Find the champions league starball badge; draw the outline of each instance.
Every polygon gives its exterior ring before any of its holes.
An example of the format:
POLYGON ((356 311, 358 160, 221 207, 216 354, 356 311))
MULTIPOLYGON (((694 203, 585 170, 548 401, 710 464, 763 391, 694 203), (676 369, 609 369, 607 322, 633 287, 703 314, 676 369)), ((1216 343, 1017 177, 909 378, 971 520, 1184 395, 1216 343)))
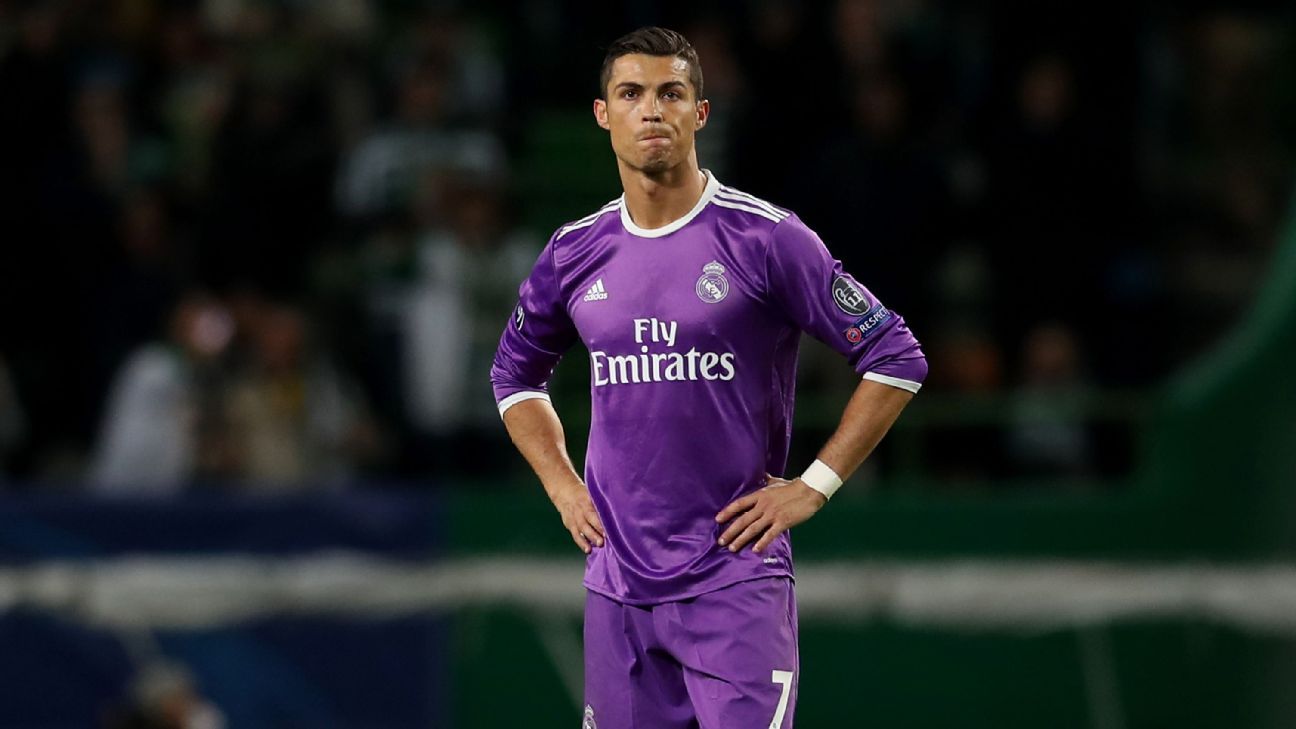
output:
POLYGON ((706 303, 717 303, 725 298, 729 290, 729 284, 723 275, 725 271, 724 267, 715 260, 703 266, 703 274, 697 281, 695 290, 700 300, 706 303))

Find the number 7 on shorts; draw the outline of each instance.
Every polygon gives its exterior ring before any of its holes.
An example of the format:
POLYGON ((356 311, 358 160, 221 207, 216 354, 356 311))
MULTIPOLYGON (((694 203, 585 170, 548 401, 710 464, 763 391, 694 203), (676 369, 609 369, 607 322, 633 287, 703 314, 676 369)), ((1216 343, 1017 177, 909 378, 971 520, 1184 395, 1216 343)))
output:
POLYGON ((789 671, 772 670, 772 683, 781 684, 782 688, 781 694, 775 714, 770 723, 769 729, 781 729, 789 698, 792 684, 793 672, 789 671))

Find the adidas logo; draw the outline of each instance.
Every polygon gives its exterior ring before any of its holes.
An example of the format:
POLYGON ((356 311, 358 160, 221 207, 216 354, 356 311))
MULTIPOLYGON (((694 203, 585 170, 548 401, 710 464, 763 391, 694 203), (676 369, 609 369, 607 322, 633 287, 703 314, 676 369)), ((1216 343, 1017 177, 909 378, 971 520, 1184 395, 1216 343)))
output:
POLYGON ((606 300, 609 296, 600 277, 588 290, 582 300, 586 302, 602 300, 606 300))

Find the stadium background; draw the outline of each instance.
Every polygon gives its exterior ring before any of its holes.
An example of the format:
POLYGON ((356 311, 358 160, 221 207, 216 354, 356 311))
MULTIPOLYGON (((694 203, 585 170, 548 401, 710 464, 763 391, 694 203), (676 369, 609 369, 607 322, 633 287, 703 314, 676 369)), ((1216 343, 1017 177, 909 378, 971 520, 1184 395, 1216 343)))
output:
MULTIPOLYGON (((579 719, 579 558, 497 422, 484 371, 520 280, 549 231, 618 194, 612 156, 588 112, 603 44, 641 24, 677 26, 699 47, 715 115, 700 139, 702 163, 731 184, 799 211, 861 280, 909 321, 931 360, 931 379, 879 451, 825 511, 795 535, 803 619, 799 725, 939 727, 1286 727, 1296 724, 1296 565, 1296 448, 1296 228, 1291 203, 1296 141, 1296 12, 1263 4, 1155 3, 1081 9, 914 1, 632 3, 596 10, 579 3, 0 1, 0 727, 156 726, 160 712, 238 727, 574 726, 579 719)), ((821 345, 806 343, 791 468, 808 461, 833 425, 853 378, 821 345)), ((555 398, 579 461, 587 365, 574 351, 555 376, 555 398)))

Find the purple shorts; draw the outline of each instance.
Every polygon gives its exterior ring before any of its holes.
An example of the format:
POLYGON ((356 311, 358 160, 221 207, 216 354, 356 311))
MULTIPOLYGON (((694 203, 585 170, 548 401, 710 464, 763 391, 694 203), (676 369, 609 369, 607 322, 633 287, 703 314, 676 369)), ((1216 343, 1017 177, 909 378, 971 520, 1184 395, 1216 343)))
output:
POLYGON ((784 576, 746 581, 685 600, 648 606, 625 605, 593 592, 587 592, 584 629, 585 651, 585 700, 583 729, 791 729, 799 676, 796 609, 792 581, 784 576))

